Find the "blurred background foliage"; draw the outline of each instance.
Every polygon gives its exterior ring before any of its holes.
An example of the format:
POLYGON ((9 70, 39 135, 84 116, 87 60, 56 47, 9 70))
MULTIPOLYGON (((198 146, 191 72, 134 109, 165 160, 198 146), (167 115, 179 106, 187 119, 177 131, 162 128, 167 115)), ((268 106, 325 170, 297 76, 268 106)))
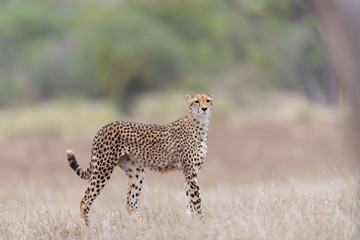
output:
POLYGON ((178 89, 189 92, 200 91, 215 91, 222 89, 235 100, 241 101, 240 93, 252 89, 264 90, 273 89, 300 93, 310 100, 333 103, 337 100, 336 81, 331 73, 315 21, 302 1, 290 0, 180 0, 166 0, 80 1, 9 0, 0 2, 0 106, 4 107, 59 98, 64 96, 91 99, 106 99, 110 98, 121 106, 123 110, 128 112, 134 99, 145 93, 174 90, 178 89))

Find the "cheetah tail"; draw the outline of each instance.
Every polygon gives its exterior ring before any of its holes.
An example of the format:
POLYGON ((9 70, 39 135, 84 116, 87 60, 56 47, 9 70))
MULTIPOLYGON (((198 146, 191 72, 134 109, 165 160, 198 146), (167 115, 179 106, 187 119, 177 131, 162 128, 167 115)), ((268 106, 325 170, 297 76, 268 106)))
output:
POLYGON ((88 168, 85 170, 82 169, 79 165, 72 150, 68 150, 66 151, 67 155, 67 159, 71 168, 75 171, 77 175, 81 177, 81 178, 87 180, 91 178, 92 172, 90 168, 88 168))

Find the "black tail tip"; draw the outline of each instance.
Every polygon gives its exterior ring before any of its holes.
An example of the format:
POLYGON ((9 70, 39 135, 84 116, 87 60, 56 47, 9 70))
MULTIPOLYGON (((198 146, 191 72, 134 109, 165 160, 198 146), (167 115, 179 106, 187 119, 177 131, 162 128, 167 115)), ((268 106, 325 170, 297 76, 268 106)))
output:
POLYGON ((71 168, 74 170, 76 170, 79 166, 75 158, 74 154, 72 150, 68 150, 66 151, 67 157, 67 159, 71 168))
POLYGON ((67 150, 66 152, 68 161, 75 160, 75 158, 74 154, 72 150, 67 150))
POLYGON ((73 151, 69 149, 66 151, 67 156, 71 156, 74 155, 73 151))

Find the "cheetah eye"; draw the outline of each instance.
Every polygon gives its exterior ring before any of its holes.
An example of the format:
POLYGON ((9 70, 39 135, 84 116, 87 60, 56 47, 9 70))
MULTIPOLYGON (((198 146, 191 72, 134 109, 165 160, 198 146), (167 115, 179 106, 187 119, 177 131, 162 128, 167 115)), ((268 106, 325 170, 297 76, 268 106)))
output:
POLYGON ((209 103, 210 101, 210 99, 207 99, 206 102, 209 103))
POLYGON ((193 102, 198 103, 199 103, 199 100, 196 100, 193 102))

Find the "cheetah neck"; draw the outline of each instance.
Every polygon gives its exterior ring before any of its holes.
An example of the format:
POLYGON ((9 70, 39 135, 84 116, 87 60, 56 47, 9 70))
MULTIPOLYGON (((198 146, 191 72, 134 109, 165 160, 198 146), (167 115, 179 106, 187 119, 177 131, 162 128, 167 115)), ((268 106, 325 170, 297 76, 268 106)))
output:
POLYGON ((207 138, 208 129, 209 123, 209 115, 203 115, 197 116, 195 117, 189 114, 187 117, 191 123, 195 128, 199 130, 200 134, 205 136, 207 138))

